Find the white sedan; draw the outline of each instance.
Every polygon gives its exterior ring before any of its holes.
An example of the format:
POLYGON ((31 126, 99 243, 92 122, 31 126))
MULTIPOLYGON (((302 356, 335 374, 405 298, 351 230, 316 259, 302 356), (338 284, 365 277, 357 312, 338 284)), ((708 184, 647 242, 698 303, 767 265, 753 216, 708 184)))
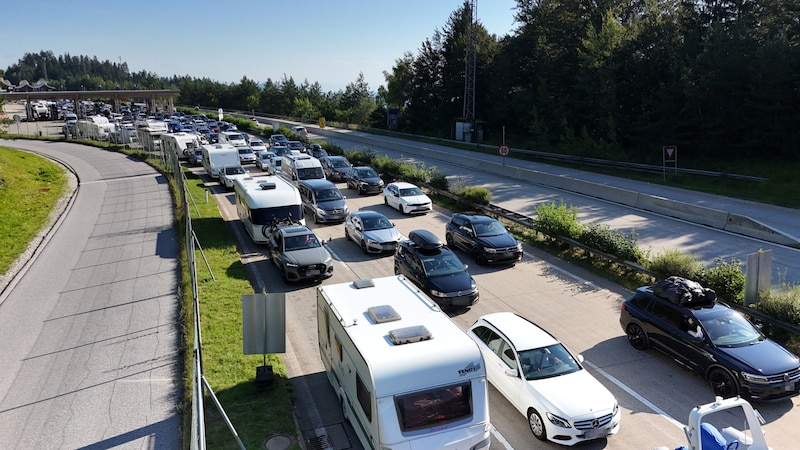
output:
POLYGON ((484 357, 488 381, 518 410, 527 417, 530 429, 536 438, 570 446, 584 441, 606 437, 617 433, 620 426, 620 409, 612 393, 589 373, 581 364, 583 360, 581 355, 574 356, 553 336, 519 315, 509 312, 499 312, 482 316, 470 327, 468 334, 478 345, 484 357))
POLYGON ((384 204, 396 209, 404 214, 421 213, 426 213, 432 210, 432 203, 430 198, 417 186, 413 184, 405 182, 394 182, 389 184, 383 189, 384 204))

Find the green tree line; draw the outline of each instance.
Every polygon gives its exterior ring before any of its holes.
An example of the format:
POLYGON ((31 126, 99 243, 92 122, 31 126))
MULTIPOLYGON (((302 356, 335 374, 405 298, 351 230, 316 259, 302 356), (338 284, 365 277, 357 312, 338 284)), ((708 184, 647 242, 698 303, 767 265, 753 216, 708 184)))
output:
MULTIPOLYGON (((800 0, 516 0, 515 27, 507 36, 491 35, 477 20, 476 57, 475 118, 484 126, 486 142, 499 142, 502 130, 515 146, 592 157, 660 164, 662 145, 677 145, 686 164, 701 164, 707 169, 725 171, 727 161, 765 158, 774 161, 798 161, 799 111, 800 98, 800 0)), ((148 72, 130 73, 126 64, 45 52, 27 55, 4 73, 10 81, 43 79, 45 64, 48 78, 63 88, 179 88, 181 105, 201 105, 316 120, 320 118, 386 129, 388 109, 399 111, 397 130, 448 138, 454 136, 455 123, 463 114, 465 55, 471 14, 467 3, 460 7, 414 51, 403 53, 384 74, 386 83, 373 91, 361 75, 341 92, 323 92, 319 83, 299 82, 290 77, 258 83, 244 76, 237 84, 185 76, 160 77, 148 72)))

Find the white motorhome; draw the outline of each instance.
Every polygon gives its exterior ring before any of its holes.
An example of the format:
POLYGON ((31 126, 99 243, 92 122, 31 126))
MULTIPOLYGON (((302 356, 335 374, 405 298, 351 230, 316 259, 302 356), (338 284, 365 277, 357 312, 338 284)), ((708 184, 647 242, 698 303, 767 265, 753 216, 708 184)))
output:
POLYGON ((325 179, 325 175, 319 160, 307 154, 300 153, 296 154, 291 153, 284 156, 281 165, 281 175, 287 179, 294 182, 298 181, 318 179, 325 179))
POLYGON ((201 146, 200 136, 194 133, 184 132, 178 132, 174 133, 169 133, 161 135, 161 144, 166 154, 172 154, 177 158, 183 160, 188 159, 193 150, 201 146))
POLYGON ((255 243, 267 243, 270 235, 274 228, 279 222, 283 221, 305 225, 302 202, 298 189, 287 181, 278 176, 265 176, 238 178, 234 180, 234 186, 237 214, 247 232, 255 243))
POLYGON ((213 144, 207 144, 202 146, 203 166, 210 177, 215 179, 219 178, 219 173, 222 167, 229 165, 240 165, 238 151, 233 145, 226 143, 217 143, 213 144))
POLYGON ((319 350, 329 380, 339 397, 345 418, 349 420, 365 449, 403 448, 436 449, 488 449, 490 445, 490 427, 485 367, 478 347, 435 303, 404 277, 396 276, 321 286, 317 288, 317 314, 319 350))

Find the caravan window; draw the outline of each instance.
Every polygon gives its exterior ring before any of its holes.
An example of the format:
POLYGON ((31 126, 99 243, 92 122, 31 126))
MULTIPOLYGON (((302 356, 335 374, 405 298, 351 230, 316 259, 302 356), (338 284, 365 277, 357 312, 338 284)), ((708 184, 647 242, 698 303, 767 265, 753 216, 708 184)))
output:
POLYGON ((372 422, 371 413, 371 407, 372 403, 371 394, 364 383, 360 376, 361 375, 356 374, 356 385, 357 399, 368 421, 372 422))
POLYGON ((395 403, 400 423, 401 431, 410 431, 438 426, 459 420, 471 417, 472 413, 471 386, 469 382, 440 388, 396 397, 395 403))

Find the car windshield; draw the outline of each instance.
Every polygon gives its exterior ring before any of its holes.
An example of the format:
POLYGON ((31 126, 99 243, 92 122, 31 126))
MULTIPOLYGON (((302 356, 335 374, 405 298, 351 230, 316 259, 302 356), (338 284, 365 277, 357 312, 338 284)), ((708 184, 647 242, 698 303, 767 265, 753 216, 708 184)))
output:
POLYGON ((412 187, 408 188, 400 189, 400 195, 401 197, 412 196, 419 196, 424 195, 420 188, 416 187, 412 187))
POLYGON ((430 277, 444 276, 464 272, 465 268, 459 259, 453 253, 441 253, 437 255, 423 256, 422 259, 424 269, 426 274, 430 277))
POLYGON ((368 178, 375 178, 379 176, 377 174, 373 169, 369 168, 360 168, 362 169, 358 169, 358 172, 361 177, 368 178))
POLYGON ((247 172, 243 168, 238 166, 233 166, 235 167, 226 167, 224 172, 228 175, 243 174, 247 172))
POLYGON ((742 316, 734 311, 729 311, 728 314, 713 317, 705 318, 700 321, 705 332, 715 346, 728 347, 747 345, 758 343, 764 339, 763 335, 749 322, 742 316))
POLYGON ((475 233, 477 237, 485 237, 502 235, 508 233, 504 226, 494 219, 493 221, 479 222, 474 224, 475 233))
POLYGON ((313 168, 305 168, 297 170, 297 175, 298 179, 304 180, 311 179, 322 179, 325 177, 321 167, 317 167, 313 168))
POLYGON ((317 248, 322 246, 314 234, 307 234, 306 235, 292 236, 285 237, 285 251, 292 251, 305 249, 312 248, 317 248))
POLYGON ((341 192, 337 189, 323 189, 316 193, 317 201, 328 201, 339 200, 343 198, 341 192))
POLYGON ((350 166, 351 165, 347 162, 342 160, 333 160, 332 162, 332 166, 336 168, 346 168, 350 166))
POLYGON ((393 226, 389 220, 384 217, 377 216, 375 217, 367 217, 363 218, 364 231, 368 231, 384 229, 393 228, 393 226))
POLYGON ((519 362, 526 380, 534 380, 563 375, 581 370, 580 366, 561 343, 557 343, 546 347, 522 351, 519 352, 519 362))
POLYGON ((251 149, 249 148, 239 148, 238 150, 239 154, 251 154, 253 153, 251 149))

